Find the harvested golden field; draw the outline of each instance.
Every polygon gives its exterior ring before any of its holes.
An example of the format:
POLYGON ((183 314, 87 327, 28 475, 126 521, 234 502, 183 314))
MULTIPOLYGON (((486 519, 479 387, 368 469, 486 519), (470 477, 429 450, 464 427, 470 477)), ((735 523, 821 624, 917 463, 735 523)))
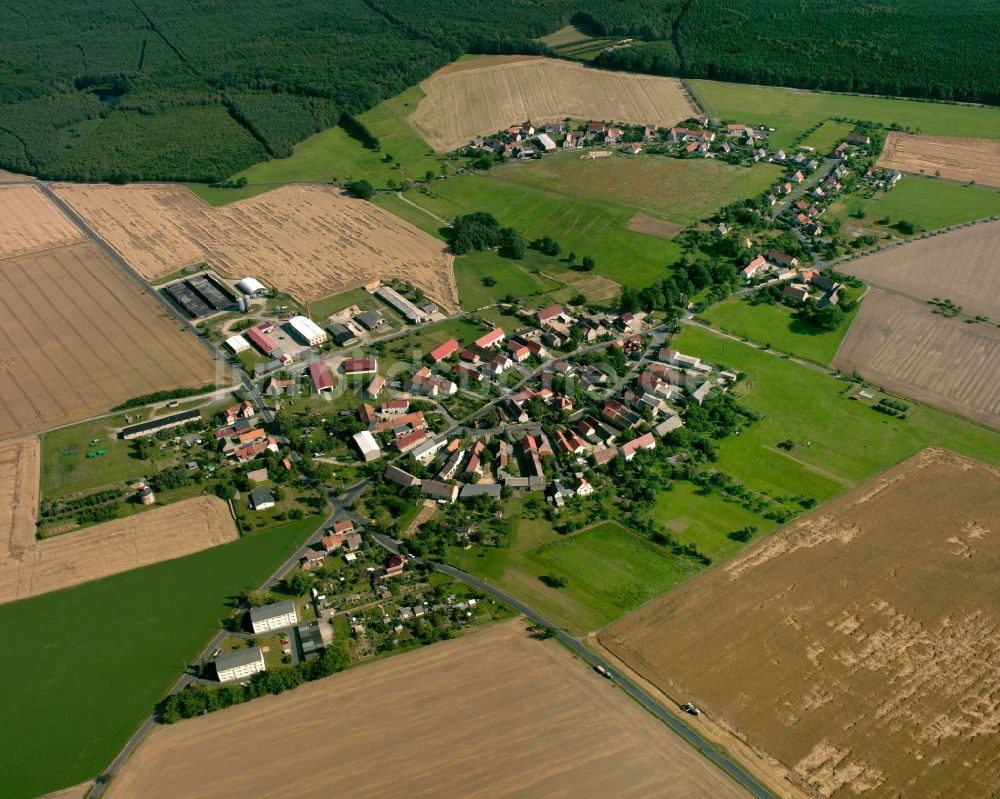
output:
POLYGON ((919 400, 1000 430, 1000 330, 990 324, 969 324, 932 313, 931 306, 873 288, 864 301, 833 361, 833 366, 848 374, 856 370, 868 381, 896 393, 919 400))
POLYGON ((330 186, 288 186, 219 208, 210 206, 187 189, 176 185, 145 185, 123 186, 62 184, 53 188, 145 278, 155 280, 191 264, 206 262, 231 279, 253 276, 308 302, 387 278, 404 278, 424 290, 429 297, 449 308, 457 307, 457 290, 450 256, 439 241, 371 203, 352 198, 330 186))
POLYGON ((93 416, 135 396, 162 389, 224 381, 209 352, 92 244, 83 243, 0 260, 0 418, 0 440, 93 416))
POLYGON ((40 444, 36 437, 0 445, 0 561, 18 557, 36 545, 36 520, 39 496, 40 456, 40 444))
POLYGON ((589 69, 578 63, 538 57, 499 56, 463 62, 440 70, 420 84, 425 96, 406 120, 435 151, 445 152, 462 147, 478 135, 486 135, 529 120, 535 125, 570 118, 646 124, 670 125, 698 113, 677 79, 589 69))
POLYGON ((716 721, 787 767, 791 778, 821 796, 847 797, 872 791, 878 796, 986 798, 996 796, 1000 783, 1000 571, 1000 470, 933 448, 923 452, 758 543, 725 565, 715 568, 600 633, 601 641, 641 674, 679 701, 694 700, 716 721))
POLYGON ((0 259, 41 249, 58 246, 84 239, 81 231, 33 185, 2 185, 0 189, 0 259))
POLYGON ((684 229, 682 225, 657 219, 637 212, 626 224, 626 229, 642 234, 664 239, 669 239, 684 229))
POLYGON ((184 556, 235 540, 238 536, 226 502, 215 497, 198 497, 55 537, 33 542, 33 546, 0 555, 0 604, 57 590, 151 564, 184 556))
POLYGON ((382 796, 439 799, 485 797, 602 797, 701 797, 716 799, 745 796, 742 790, 627 697, 552 642, 530 640, 521 621, 512 621, 305 685, 290 692, 153 730, 110 785, 109 797, 154 799, 181 796, 193 799, 252 793, 256 797, 301 796, 382 796))
POLYGON ((837 264, 836 269, 860 278, 872 285, 895 290, 923 300, 950 298, 968 313, 986 315, 1000 320, 1000 272, 997 268, 997 254, 1000 250, 1000 220, 954 230, 929 238, 910 242, 850 261, 837 264))
POLYGON ((917 135, 893 131, 889 133, 882 153, 877 162, 878 166, 906 172, 935 176, 939 171, 939 177, 964 182, 974 181, 979 184, 1000 188, 1000 141, 996 140, 917 135))

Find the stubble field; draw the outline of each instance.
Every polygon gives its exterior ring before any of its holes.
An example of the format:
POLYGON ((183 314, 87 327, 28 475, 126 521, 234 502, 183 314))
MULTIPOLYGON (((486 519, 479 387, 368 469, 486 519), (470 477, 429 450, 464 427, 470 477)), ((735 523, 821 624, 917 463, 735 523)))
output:
POLYGON ((954 230, 934 237, 905 244, 837 265, 837 269, 860 278, 869 284, 901 292, 920 299, 949 298, 971 314, 982 314, 1000 320, 1000 272, 996 269, 997 255, 1000 250, 1000 220, 954 230))
MULTIPOLYGON (((155 563, 181 557, 235 540, 238 535, 226 503, 215 497, 198 497, 63 535, 38 541, 34 539, 18 548, 0 554, 0 604, 46 593, 155 563)), ((34 485, 37 493, 37 462, 34 485)))
POLYGON ((407 121, 436 152, 445 152, 462 147, 478 135, 488 135, 512 125, 529 120, 536 126, 566 118, 603 120, 641 124, 671 125, 698 113, 677 79, 588 69, 580 64, 546 58, 498 56, 460 62, 438 71, 420 85, 425 95, 407 121))
POLYGON ((553 643, 528 639, 522 621, 513 621, 306 685, 287 693, 155 730, 118 774, 110 788, 109 797, 213 797, 252 789, 256 796, 303 795, 397 796, 404 790, 407 797, 711 797, 715 799, 745 796, 741 790, 619 691, 553 643))
POLYGON ((873 790, 879 796, 960 796, 970 799, 993 797, 1000 786, 1000 760, 996 755, 996 737, 1000 732, 1000 580, 995 567, 1000 551, 1000 470, 942 450, 930 448, 764 540, 730 562, 707 573, 600 633, 601 643, 673 698, 698 702, 709 718, 785 766, 793 780, 821 796, 847 797, 873 790))
POLYGON ((929 306, 899 295, 872 289, 863 303, 833 361, 833 366, 848 374, 856 370, 868 381, 899 394, 919 400, 1000 430, 1000 330, 988 324, 972 324, 934 314, 929 306))
POLYGON ((2 223, 0 230, 0 260, 5 258, 41 249, 55 247, 83 239, 81 231, 50 202, 36 187, 29 185, 7 185, 0 188, 0 219, 2 223))
POLYGON ((898 132, 890 132, 878 162, 880 166, 905 172, 935 175, 939 170, 941 178, 969 182, 1000 188, 1000 141, 983 139, 916 135, 898 132))
POLYGON ((35 526, 39 494, 40 447, 38 439, 33 437, 0 446, 0 563, 21 557, 26 551, 31 549, 36 545, 35 526))
POLYGON ((92 416, 137 395, 180 386, 195 387, 218 380, 212 356, 165 311, 142 293, 132 281, 92 244, 82 243, 0 260, 0 430, 0 440, 92 416))
POLYGON ((215 209, 183 187, 175 185, 114 186, 62 184, 54 189, 145 278, 153 280, 173 273, 186 266, 206 262, 231 279, 253 276, 295 296, 300 302, 307 303, 389 277, 404 279, 423 289, 429 297, 449 308, 458 306, 451 256, 445 253, 442 243, 371 203, 348 197, 337 188, 326 186, 289 186, 215 209))

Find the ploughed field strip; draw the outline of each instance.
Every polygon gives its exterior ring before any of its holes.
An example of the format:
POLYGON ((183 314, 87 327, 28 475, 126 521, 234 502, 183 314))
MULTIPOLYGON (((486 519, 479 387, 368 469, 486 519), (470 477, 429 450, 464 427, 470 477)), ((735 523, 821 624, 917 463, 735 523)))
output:
POLYGON ((879 166, 917 174, 921 174, 1000 188, 1000 140, 976 139, 952 137, 915 135, 894 131, 889 133, 882 153, 878 161, 879 166))
POLYGON ((244 793, 251 784, 256 795, 398 796, 402 790, 399 771, 379 764, 408 762, 405 786, 406 797, 613 797, 632 799, 699 797, 729 799, 747 796, 741 788, 611 684, 553 643, 530 640, 522 620, 515 620, 301 686, 295 690, 155 730, 140 746, 109 787, 110 799, 186 797, 190 799, 244 793), (420 758, 412 758, 414 742, 419 740, 420 758))
POLYGON ((943 450, 928 449, 815 511, 600 633, 601 643, 675 700, 696 702, 710 718, 786 768, 790 779, 819 796, 950 796, 979 799, 995 796, 1000 774, 996 743, 1000 728, 1000 577, 995 566, 1000 555, 1000 470, 943 450))
POLYGON ((53 189, 143 276, 153 281, 193 264, 207 263, 234 280, 251 274, 306 303, 381 280, 397 278, 409 281, 446 308, 457 307, 457 293, 451 257, 439 241, 371 203, 351 198, 332 186, 288 186, 223 207, 213 208, 182 186, 164 184, 125 186, 59 184, 53 189))
POLYGON ((916 399, 1000 430, 1000 330, 989 324, 972 324, 932 313, 931 306, 873 288, 864 301, 833 361, 833 366, 846 373, 857 371, 870 382, 902 395, 916 399))
POLYGON ((921 300, 948 299, 961 306, 966 313, 986 315, 1000 322, 1000 271, 997 266, 1000 249, 1000 221, 992 221, 950 231, 931 238, 911 242, 837 265, 837 269, 858 277, 874 285, 904 293, 921 300))
POLYGON ((0 604, 46 593, 162 561, 180 557, 235 540, 238 534, 226 503, 216 497, 197 497, 101 524, 90 528, 38 541, 33 540, 0 556, 0 604))
POLYGON ((546 58, 528 57, 514 58, 501 56, 460 63, 460 68, 444 68, 420 84, 426 95, 406 120, 435 151, 444 152, 460 148, 477 136, 490 134, 514 124, 530 120, 534 123, 558 121, 566 117, 668 126, 696 114, 696 109, 677 79, 589 69, 580 64, 546 58))
POLYGON ((37 187, 30 185, 0 185, 0 259, 37 250, 60 246, 84 239, 81 231, 45 197, 37 187))
POLYGON ((198 342, 91 243, 79 243, 0 260, 0 391, 0 439, 96 415, 130 398, 158 390, 184 386, 195 387, 214 381, 216 370, 210 354, 198 342))

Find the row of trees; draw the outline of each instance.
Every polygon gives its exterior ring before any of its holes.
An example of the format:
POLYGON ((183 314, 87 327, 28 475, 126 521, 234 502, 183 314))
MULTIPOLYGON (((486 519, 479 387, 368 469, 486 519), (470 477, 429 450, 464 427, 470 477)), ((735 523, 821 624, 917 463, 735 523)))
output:
POLYGON ((295 667, 270 670, 254 675, 246 685, 239 684, 216 687, 209 687, 202 683, 192 683, 182 691, 165 699, 157 709, 157 717, 163 724, 171 724, 186 718, 191 718, 238 704, 269 694, 280 694, 306 682, 322 678, 343 670, 349 661, 346 640, 337 637, 320 658, 300 663, 295 667))

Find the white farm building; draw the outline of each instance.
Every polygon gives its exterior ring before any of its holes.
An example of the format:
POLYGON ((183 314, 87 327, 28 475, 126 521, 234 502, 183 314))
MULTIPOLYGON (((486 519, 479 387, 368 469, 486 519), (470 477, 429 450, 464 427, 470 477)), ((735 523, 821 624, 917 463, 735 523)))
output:
POLYGON ((246 277, 236 283, 236 287, 243 293, 251 296, 262 297, 267 295, 267 288, 259 281, 252 277, 246 277))
POLYGON ((234 353, 240 353, 249 349, 250 345, 242 335, 234 335, 226 340, 225 345, 234 353))
POLYGON ((367 462, 378 459, 381 455, 381 451, 374 437, 370 431, 364 430, 354 435, 353 439, 364 461, 367 462))
POLYGON ((289 324, 297 336, 307 343, 311 346, 317 346, 325 342, 328 337, 326 332, 314 322, 310 319, 304 316, 296 316, 289 320, 289 324))

